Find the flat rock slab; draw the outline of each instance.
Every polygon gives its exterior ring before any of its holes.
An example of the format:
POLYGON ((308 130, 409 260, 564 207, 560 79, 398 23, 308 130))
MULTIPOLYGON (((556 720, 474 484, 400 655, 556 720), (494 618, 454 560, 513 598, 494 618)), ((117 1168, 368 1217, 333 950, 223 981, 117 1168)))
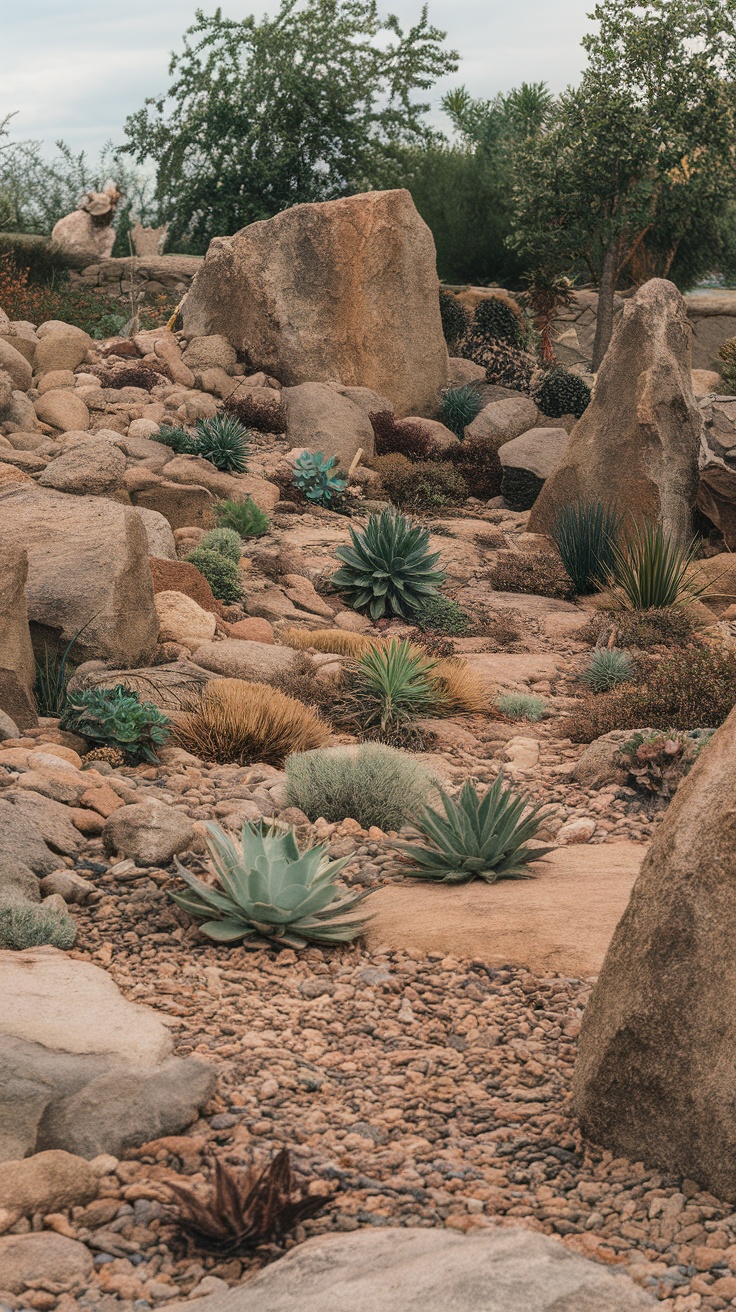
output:
POLYGON ((562 655, 543 653, 522 654, 506 653, 491 654, 485 653, 468 653, 466 659, 471 668, 477 672, 491 691, 496 688, 522 688, 536 682, 555 678, 560 672, 565 659, 562 655))
MULTIPOLYGON (((605 1267, 567 1251, 560 1242, 521 1227, 491 1229, 466 1237, 445 1229, 396 1227, 311 1239, 240 1286, 196 1300, 198 1312, 316 1312, 468 1312, 637 1312, 657 1306, 654 1300, 625 1275, 610 1273, 605 1267)), ((181 1312, 192 1303, 167 1304, 171 1312, 181 1312)))
POLYGON ((523 965, 540 974, 556 973, 575 978, 586 978, 598 974, 615 928, 625 909, 647 847, 633 842, 561 847, 533 865, 534 879, 519 881, 500 881, 492 886, 478 880, 464 885, 417 883, 385 886, 371 895, 365 907, 373 916, 365 931, 368 948, 386 945, 393 949, 417 949, 424 952, 439 951, 462 958, 476 958, 494 965, 523 965))

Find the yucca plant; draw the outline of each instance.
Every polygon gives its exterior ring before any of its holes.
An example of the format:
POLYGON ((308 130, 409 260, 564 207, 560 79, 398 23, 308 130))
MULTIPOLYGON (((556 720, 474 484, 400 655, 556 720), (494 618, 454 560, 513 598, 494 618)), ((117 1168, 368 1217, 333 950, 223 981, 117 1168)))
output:
POLYGON ((620 515, 614 507, 607 506, 600 500, 592 502, 581 500, 560 509, 551 530, 551 535, 559 551, 563 564, 579 595, 589 594, 601 589, 605 584, 613 564, 617 537, 620 527, 620 515))
POLYGON ((701 596, 709 586, 708 581, 700 583, 688 574, 697 552, 697 541, 681 542, 667 536, 661 524, 648 522, 639 525, 626 536, 623 543, 614 545, 608 580, 609 587, 617 603, 624 609, 640 611, 682 606, 701 596))
POLYGON ((331 583, 343 592, 355 610, 368 611, 373 620, 392 615, 410 619, 424 601, 436 595, 445 578, 444 571, 435 569, 440 554, 429 551, 429 531, 415 524, 399 513, 386 510, 377 515, 371 515, 364 530, 350 529, 351 545, 337 548, 335 554, 343 564, 333 576, 331 583))
POLYGON ((361 932, 365 922, 352 914, 356 906, 367 896, 367 892, 350 893, 336 885, 337 876, 350 858, 330 862, 325 846, 319 845, 300 853, 293 830, 261 822, 244 824, 239 845, 215 823, 205 825, 207 845, 216 876, 216 884, 207 884, 177 862, 177 870, 187 887, 185 892, 170 892, 171 899, 199 923, 201 931, 215 942, 230 943, 255 939, 272 941, 283 946, 301 948, 312 942, 329 946, 353 941, 361 932))
POLYGON ((270 525, 269 516, 248 496, 244 502, 240 502, 230 499, 225 500, 215 505, 215 517, 219 527, 234 530, 241 538, 258 537, 266 533, 270 525))
POLYGON ((439 787, 444 814, 430 806, 424 809, 414 826, 417 836, 425 841, 421 844, 401 842, 395 845, 411 867, 410 872, 415 878, 460 884, 478 876, 490 884, 502 879, 529 878, 526 867, 553 849, 546 847, 529 847, 527 842, 535 836, 545 815, 540 804, 530 805, 525 797, 505 787, 500 773, 491 787, 480 797, 472 781, 467 779, 458 797, 451 797, 439 787))
POLYGON ((91 742, 120 750, 130 762, 145 761, 152 764, 158 763, 155 749, 168 741, 172 721, 151 702, 141 702, 137 694, 121 683, 112 688, 93 687, 80 689, 69 695, 59 727, 80 735, 91 742))
POLYGON ((386 645, 368 650, 360 657, 352 680, 354 693, 360 706, 361 716, 365 728, 376 728, 383 734, 424 714, 431 714, 441 700, 441 692, 432 676, 438 667, 438 662, 429 658, 407 640, 393 640, 386 645))
POLYGON ((601 648, 594 652, 587 667, 579 677, 595 693, 606 692, 633 678, 635 671, 635 665, 632 659, 626 652, 616 649, 601 648))
POLYGON ((232 529, 224 527, 219 527, 206 532, 199 545, 199 549, 215 551, 234 562, 239 562, 242 555, 240 535, 232 529))
POLYGON ((235 473, 244 473, 247 469, 249 440, 253 434, 233 415, 219 412, 214 418, 198 420, 195 429, 195 448, 194 453, 203 457, 221 471, 235 473))
POLYGON ((440 412, 440 419, 459 439, 463 440, 465 427, 475 419, 483 405, 482 397, 476 385, 470 384, 446 389, 442 395, 442 404, 440 412))
POLYGON ((332 1201, 332 1195, 310 1194, 294 1180, 289 1150, 284 1148, 262 1169, 235 1170, 217 1157, 214 1162, 214 1182, 205 1195, 175 1181, 166 1183, 178 1203, 172 1219, 198 1247, 222 1256, 234 1256, 252 1252, 260 1246, 280 1241, 300 1223, 316 1214, 332 1201))

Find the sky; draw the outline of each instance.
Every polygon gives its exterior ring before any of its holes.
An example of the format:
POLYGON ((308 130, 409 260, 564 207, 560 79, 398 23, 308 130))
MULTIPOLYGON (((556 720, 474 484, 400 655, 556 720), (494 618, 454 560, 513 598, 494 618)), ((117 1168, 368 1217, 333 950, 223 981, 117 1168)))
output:
MULTIPOLYGON (((170 51, 180 48, 181 35, 195 15, 196 0, 0 0, 0 117, 17 110, 10 126, 14 138, 40 138, 51 155, 55 139, 62 138, 77 152, 85 149, 94 160, 106 140, 122 143, 124 118, 166 87, 170 51)), ((584 58, 579 42, 589 24, 585 14, 592 8, 591 0, 434 0, 429 0, 429 20, 448 32, 448 44, 462 54, 459 72, 437 84, 430 94, 435 125, 448 126, 438 104, 444 91, 463 82, 475 96, 490 97, 523 81, 546 80, 554 92, 577 80, 584 58)), ((220 0, 224 15, 236 19, 252 13, 276 12, 278 0, 220 0)), ((379 9, 395 13, 407 27, 418 15, 422 0, 380 0, 379 9)), ((216 0, 198 0, 205 13, 216 9, 216 0)))

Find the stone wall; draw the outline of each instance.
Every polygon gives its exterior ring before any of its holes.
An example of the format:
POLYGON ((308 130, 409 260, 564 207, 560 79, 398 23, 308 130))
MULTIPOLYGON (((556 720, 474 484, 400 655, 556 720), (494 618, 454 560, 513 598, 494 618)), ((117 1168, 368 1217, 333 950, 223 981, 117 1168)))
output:
POLYGON ((131 290, 135 292, 143 290, 147 302, 162 294, 173 293, 181 298, 189 288, 203 261, 203 257, 171 254, 153 257, 138 257, 112 258, 89 265, 79 272, 72 272, 69 277, 73 285, 101 288, 109 295, 127 297, 131 290))

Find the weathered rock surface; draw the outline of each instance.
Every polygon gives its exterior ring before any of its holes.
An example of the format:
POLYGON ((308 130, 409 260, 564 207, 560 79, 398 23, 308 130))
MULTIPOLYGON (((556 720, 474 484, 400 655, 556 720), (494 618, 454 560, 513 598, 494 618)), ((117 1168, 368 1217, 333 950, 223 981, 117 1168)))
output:
MULTIPOLYGON (((123 1149, 185 1128, 211 1093, 216 1077, 213 1068, 193 1059, 172 1058, 173 1040, 154 1011, 124 1000, 108 973, 88 963, 77 961, 50 947, 0 953, 0 985, 4 1002, 0 1025, 0 1161, 19 1159, 35 1151, 61 1149, 89 1159, 106 1151, 119 1156, 123 1149)), ((0 1282, 8 1289, 3 1279, 2 1250, 0 1246, 0 1282)))
POLYGON ((38 877, 17 855, 5 852, 0 848, 0 905, 7 906, 40 901, 40 889, 38 877))
POLYGON ((83 362, 88 349, 92 344, 91 337, 77 329, 71 329, 66 331, 50 332, 43 335, 38 343, 35 354, 35 369, 38 374, 44 374, 54 371, 68 370, 73 371, 83 362))
POLYGON ((25 1159, 0 1163, 0 1206, 28 1214, 57 1212, 63 1208, 86 1204, 98 1195, 99 1176, 85 1159, 61 1150, 50 1150, 25 1159))
POLYGON ((142 521, 148 543, 149 556, 173 561, 177 560, 176 545, 171 526, 165 516, 154 510, 136 506, 136 512, 142 521))
POLYGON ((38 723, 33 695, 35 675, 35 661, 31 643, 25 594, 28 565, 26 552, 18 545, 0 542, 0 707, 21 727, 30 727, 38 723))
POLYGON ((691 532, 691 513, 697 490, 697 465, 703 422, 692 391, 690 330, 683 298, 672 283, 655 278, 644 285, 624 307, 597 378, 592 401, 574 429, 564 459, 542 491, 530 514, 529 531, 548 532, 560 507, 581 500, 615 502, 630 524, 643 518, 662 522, 669 533, 682 539, 691 532))
POLYGON ((366 193, 323 203, 297 205, 268 220, 250 225, 231 237, 215 238, 183 306, 184 331, 189 338, 221 333, 249 363, 289 385, 335 380, 347 385, 366 386, 390 398, 399 414, 434 414, 448 375, 448 358, 440 321, 435 249, 430 230, 419 217, 408 190, 366 193))
POLYGON ((24 354, 8 341, 0 339, 0 368, 10 376, 14 387, 22 391, 27 391, 31 384, 32 378, 32 368, 24 354))
POLYGON ((196 664, 225 677, 268 682, 275 676, 291 671, 297 661, 297 653, 290 648, 258 642, 235 639, 227 639, 220 642, 209 642, 197 647, 196 664))
POLYGON ((90 412, 83 399, 67 389, 53 389, 41 395, 35 405, 36 415, 41 421, 62 432, 88 429, 90 425, 90 412))
MULTIPOLYGON (((388 1227, 308 1240, 240 1286, 197 1300, 200 1312, 289 1312, 296 1306, 306 1312, 424 1312, 447 1312, 451 1307, 466 1312, 606 1312, 631 1312, 656 1307, 656 1301, 626 1276, 612 1274, 604 1266, 568 1252, 558 1241, 521 1227, 491 1229, 466 1237, 441 1228, 388 1227)), ((187 1303, 168 1304, 173 1312, 182 1312, 187 1303)))
POLYGON ((339 393, 325 383, 307 382, 295 387, 285 387, 281 393, 286 411, 288 441, 294 449, 300 447, 329 456, 336 456, 341 470, 346 474, 356 453, 361 449, 367 458, 374 454, 374 432, 366 412, 347 396, 339 393))
POLYGON ((499 447, 535 427, 541 417, 538 408, 530 398, 520 393, 514 397, 508 397, 491 402, 483 407, 473 421, 465 427, 466 438, 480 437, 492 440, 499 447))
POLYGON ((59 861, 45 842, 36 824, 9 802, 0 797, 0 858, 16 859, 21 852, 23 863, 39 876, 47 875, 58 868, 59 861))
POLYGON ((733 1112, 736 1077, 736 996, 731 929, 736 911, 736 832, 733 821, 733 798, 736 785, 736 710, 704 749, 688 777, 681 783, 658 832, 612 941, 583 1020, 574 1081, 575 1104, 586 1135, 621 1155, 694 1179, 721 1199, 736 1200, 736 1123, 733 1112))
POLYGON ((155 594, 155 602, 159 623, 159 641, 172 641, 180 643, 192 650, 213 638, 216 630, 216 617, 212 612, 202 609, 194 600, 182 593, 174 591, 162 591, 155 594))
POLYGON ((125 455, 109 442, 91 440, 66 452, 48 465, 38 480, 39 485, 64 492, 103 496, 112 492, 121 486, 126 466, 125 455))
POLYGON ((185 850, 195 838, 195 830, 186 816, 173 808, 157 801, 146 801, 125 806, 115 811, 106 822, 102 834, 105 851, 135 860, 137 864, 144 866, 167 865, 176 854, 185 850))
POLYGON ((0 491, 0 544, 22 542, 28 553, 27 603, 30 622, 66 644, 76 637, 77 658, 114 658, 118 663, 134 665, 151 655, 156 640, 157 624, 148 558, 148 543, 140 518, 132 509, 110 500, 43 490, 31 485, 16 485, 0 491))
POLYGON ((0 1238, 0 1287, 12 1294, 22 1294, 26 1287, 26 1282, 51 1280, 63 1284, 87 1281, 93 1269, 92 1255, 87 1247, 80 1242, 49 1231, 33 1234, 7 1235, 0 1238))

